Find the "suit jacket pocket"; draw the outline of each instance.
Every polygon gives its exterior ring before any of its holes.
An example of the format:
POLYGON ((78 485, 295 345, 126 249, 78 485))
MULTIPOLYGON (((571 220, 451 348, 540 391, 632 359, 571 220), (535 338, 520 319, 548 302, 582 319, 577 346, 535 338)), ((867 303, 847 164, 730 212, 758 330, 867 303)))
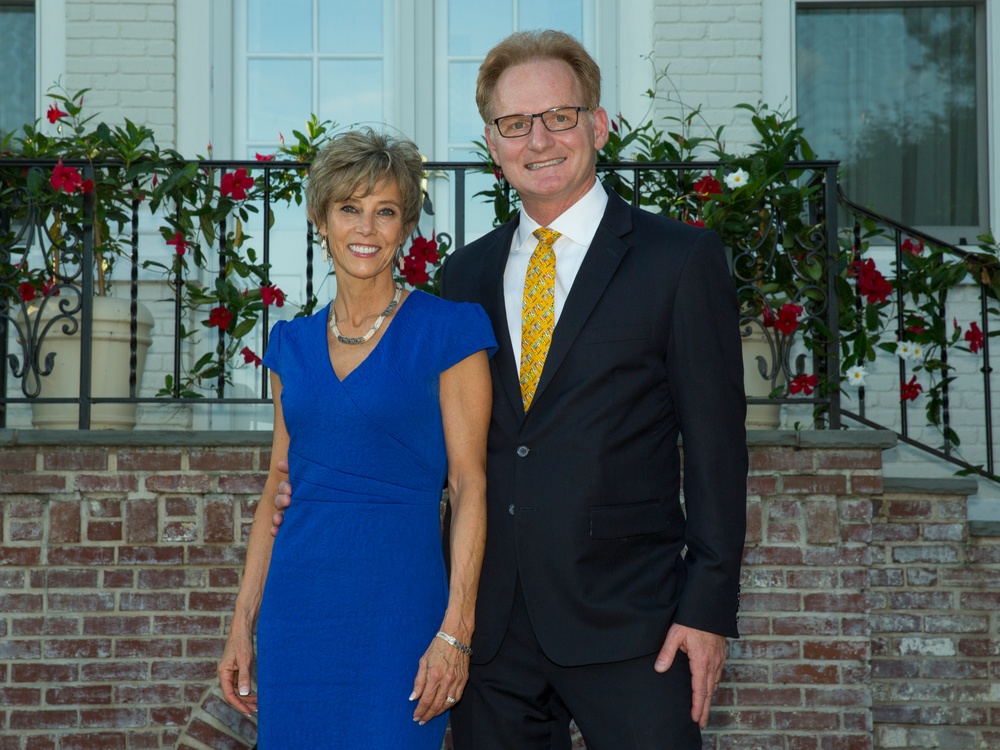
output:
POLYGON ((666 508, 662 500, 651 500, 643 502, 620 505, 595 506, 590 509, 590 537, 595 540, 604 539, 615 539, 660 533, 664 532, 672 525, 666 508))

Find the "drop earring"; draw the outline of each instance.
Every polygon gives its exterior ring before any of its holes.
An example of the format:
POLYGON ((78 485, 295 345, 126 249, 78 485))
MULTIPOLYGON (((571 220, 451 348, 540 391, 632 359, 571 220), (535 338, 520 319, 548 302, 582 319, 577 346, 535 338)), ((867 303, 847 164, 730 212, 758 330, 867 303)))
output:
POLYGON ((329 263, 332 259, 329 249, 328 239, 325 236, 321 238, 320 246, 323 256, 324 260, 329 263))
POLYGON ((404 268, 404 260, 403 245, 399 245, 397 249, 396 256, 396 264, 400 272, 402 272, 404 268))

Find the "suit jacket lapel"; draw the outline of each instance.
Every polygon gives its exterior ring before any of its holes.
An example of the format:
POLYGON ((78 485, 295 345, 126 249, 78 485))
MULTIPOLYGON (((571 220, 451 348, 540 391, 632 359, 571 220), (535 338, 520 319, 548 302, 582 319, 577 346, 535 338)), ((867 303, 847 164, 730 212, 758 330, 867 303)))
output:
POLYGON ((494 246, 490 249, 493 257, 486 262, 482 290, 480 297, 488 315, 493 322, 498 348, 494 356, 495 365, 500 377, 500 386, 506 394, 514 414, 523 419, 523 407, 520 390, 519 377, 519 352, 516 356, 513 351, 508 328, 503 283, 504 272, 514 234, 519 223, 519 215, 498 230, 494 236, 494 246))
POLYGON ((620 238, 631 231, 630 207, 615 193, 609 191, 609 199, 605 214, 580 267, 556 326, 534 398, 533 405, 537 404, 543 392, 564 360, 574 342, 588 319, 629 248, 628 244, 620 238))

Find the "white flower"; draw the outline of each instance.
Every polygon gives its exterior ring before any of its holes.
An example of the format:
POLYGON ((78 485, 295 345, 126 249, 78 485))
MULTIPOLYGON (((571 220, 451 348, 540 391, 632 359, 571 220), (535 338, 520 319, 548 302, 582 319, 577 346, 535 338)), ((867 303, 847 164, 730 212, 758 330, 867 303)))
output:
POLYGON ((860 387, 865 385, 865 379, 869 372, 861 365, 855 365, 848 369, 845 376, 848 383, 849 384, 855 387, 860 387))
POLYGON ((731 189, 735 189, 743 186, 747 183, 749 175, 746 171, 739 167, 736 171, 725 176, 724 180, 727 186, 731 189))
POLYGON ((918 361, 923 359, 924 355, 922 347, 920 344, 912 344, 910 347, 910 357, 909 357, 911 361, 918 361))
POLYGON ((913 345, 904 341, 897 342, 897 353, 900 358, 904 360, 910 360, 912 357, 913 345))

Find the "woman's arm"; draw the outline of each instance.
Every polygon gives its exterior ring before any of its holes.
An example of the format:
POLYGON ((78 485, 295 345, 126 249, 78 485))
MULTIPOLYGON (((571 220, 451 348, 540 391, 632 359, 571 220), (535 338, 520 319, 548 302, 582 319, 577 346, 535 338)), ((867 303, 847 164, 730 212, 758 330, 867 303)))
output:
POLYGON ((255 511, 248 542, 245 566, 225 649, 217 668, 217 672, 225 699, 245 715, 255 712, 257 699, 250 695, 251 667, 254 658, 253 637, 274 541, 271 532, 271 519, 279 482, 286 474, 279 469, 278 462, 287 460, 289 439, 281 408, 281 380, 274 371, 270 375, 274 413, 273 439, 268 477, 255 511))
MULTIPOLYGON (((450 564, 449 600, 440 630, 466 645, 470 643, 474 627, 476 597, 485 544, 486 504, 486 448, 492 401, 491 379, 486 351, 479 351, 445 371, 440 377, 440 398, 448 465, 448 486, 452 517, 450 540, 451 559, 450 564)), ((469 656, 441 639, 435 637, 420 662, 411 699, 420 698, 414 714, 414 720, 424 722, 443 712, 461 697, 468 675, 469 656)))

